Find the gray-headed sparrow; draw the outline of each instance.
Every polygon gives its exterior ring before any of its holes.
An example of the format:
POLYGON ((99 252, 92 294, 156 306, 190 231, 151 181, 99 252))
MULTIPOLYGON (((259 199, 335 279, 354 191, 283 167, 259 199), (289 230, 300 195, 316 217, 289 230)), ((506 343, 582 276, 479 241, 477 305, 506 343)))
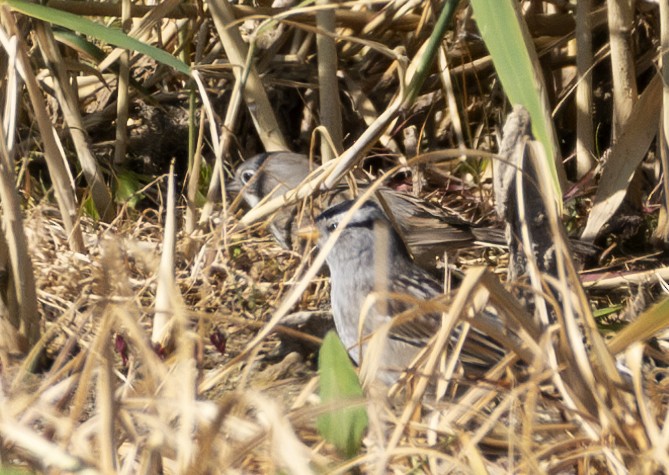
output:
MULTIPOLYGON (((413 307, 416 302, 432 299, 442 293, 442 286, 428 273, 413 262, 403 242, 384 213, 376 203, 368 201, 353 213, 328 253, 326 259, 331 278, 331 303, 336 328, 341 340, 356 363, 360 363, 361 349, 359 343, 400 313, 413 307), (371 305, 364 302, 373 291, 379 292, 381 301, 371 305), (379 236, 385 236, 382 243, 379 236)), ((441 323, 441 315, 431 313, 392 327, 386 339, 377 378, 387 384, 392 384, 407 367, 429 339, 437 333, 441 323)), ((349 200, 330 207, 316 218, 315 223, 319 236, 319 247, 323 247, 330 236, 341 224, 354 202, 349 200)), ((487 359, 484 351, 468 359, 478 366, 491 365, 501 357, 501 350, 490 341, 494 356, 487 359)))
MULTIPOLYGON (((495 244, 504 244, 505 240, 502 231, 495 229, 476 228, 464 220, 447 214, 443 209, 424 200, 386 188, 380 188, 373 199, 389 214, 406 244, 417 262, 427 268, 433 268, 436 262, 434 258, 443 256, 444 251, 450 251, 473 244, 477 240, 495 244)), ((257 155, 243 162, 236 170, 233 178, 227 185, 227 189, 234 195, 240 193, 246 204, 251 208, 267 197, 279 196, 296 187, 313 170, 307 156, 286 152, 274 152, 257 155)), ((296 222, 297 206, 283 208, 276 214, 270 224, 270 230, 278 242, 285 248, 292 248, 295 231, 306 223, 296 222)), ((330 191, 323 198, 322 209, 347 199, 351 198, 348 188, 342 186, 330 191)))
MULTIPOLYGON (((308 159, 303 155, 286 152, 276 152, 259 154, 243 162, 235 171, 234 177, 226 185, 227 192, 234 196, 240 194, 247 206, 254 207, 264 199, 280 196, 299 185, 310 172, 310 165, 308 159)), ((292 249, 294 233, 299 226, 294 223, 298 206, 290 206, 277 212, 272 219, 269 226, 270 231, 280 245, 287 249, 292 249)))

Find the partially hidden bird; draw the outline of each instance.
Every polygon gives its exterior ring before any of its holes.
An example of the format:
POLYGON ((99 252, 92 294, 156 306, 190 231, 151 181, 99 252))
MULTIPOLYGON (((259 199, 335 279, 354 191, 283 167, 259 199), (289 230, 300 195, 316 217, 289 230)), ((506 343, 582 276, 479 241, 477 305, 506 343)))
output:
MULTIPOLYGON (((427 272, 413 262, 404 243, 378 204, 372 201, 364 202, 358 209, 351 213, 354 200, 349 200, 330 207, 315 219, 319 247, 323 248, 336 230, 344 226, 326 257, 331 279, 331 304, 336 330, 354 362, 360 363, 370 336, 400 314, 442 294, 442 285, 427 272), (377 292, 378 301, 374 303, 366 301, 372 292, 377 292)), ((415 317, 390 328, 382 346, 382 353, 377 355, 380 363, 376 379, 391 385, 409 365, 430 338, 437 333, 441 324, 441 314, 433 311, 419 312, 415 317)), ((500 346, 483 338, 479 338, 474 350, 470 350, 463 360, 478 369, 489 367, 500 359, 503 352, 500 346)))
MULTIPOLYGON (((442 208, 428 201, 382 186, 372 198, 390 218, 415 259, 422 267, 433 269, 444 253, 472 245, 476 242, 482 242, 502 246, 505 242, 504 232, 498 229, 477 227, 459 217, 449 214, 442 208)), ((234 196, 240 194, 247 206, 252 207, 264 200, 282 195, 298 186, 314 168, 306 155, 287 152, 272 152, 257 155, 245 161, 235 170, 234 177, 227 183, 227 190, 234 196)), ((296 241, 295 232, 306 223, 298 219, 298 206, 288 206, 279 210, 270 221, 269 230, 282 247, 291 249, 296 241)), ((348 187, 340 186, 325 193, 322 209, 351 198, 348 187)), ((361 185, 359 190, 364 191, 366 185, 361 185)))

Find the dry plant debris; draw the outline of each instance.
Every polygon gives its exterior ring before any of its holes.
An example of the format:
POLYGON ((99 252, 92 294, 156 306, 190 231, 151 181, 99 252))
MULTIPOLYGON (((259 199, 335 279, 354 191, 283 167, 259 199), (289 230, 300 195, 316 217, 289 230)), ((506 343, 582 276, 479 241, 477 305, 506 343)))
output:
MULTIPOLYGON (((236 164, 261 150, 284 148, 310 154, 329 139, 315 128, 325 122, 345 133, 331 138, 340 158, 330 166, 332 182, 348 173, 372 182, 392 169, 384 184, 415 194, 479 225, 502 227, 493 216, 491 165, 508 111, 510 86, 499 81, 500 60, 491 56, 479 34, 480 2, 351 2, 328 6, 165 2, 157 6, 134 5, 124 13, 120 4, 50 0, 45 6, 8 0, 0 12, 4 125, 0 138, 0 192, 3 236, 0 255, 0 471, 111 473, 484 473, 653 473, 667 471, 667 356, 666 259, 668 191, 666 137, 655 138, 668 119, 661 117, 667 62, 666 2, 648 2, 584 1, 507 2, 522 10, 523 46, 531 48, 545 101, 543 113, 558 131, 555 144, 564 157, 563 221, 573 236, 587 229, 602 250, 581 272, 548 281, 561 295, 561 308, 548 293, 538 303, 559 311, 541 335, 524 335, 517 348, 477 380, 455 371, 420 398, 420 365, 388 394, 386 388, 368 387, 363 398, 346 403, 366 407, 370 423, 359 454, 347 460, 320 436, 315 423, 324 412, 342 408, 320 404, 315 354, 329 323, 329 285, 326 271, 303 280, 314 254, 283 250, 266 234, 267 215, 244 227, 260 210, 245 215, 224 197, 224 178, 236 164), (166 172, 174 159, 179 186, 170 344, 157 349, 150 340, 162 256, 165 252, 166 172), (123 24, 137 39, 128 58, 104 25, 123 24), (34 305, 41 336, 36 342, 15 315, 34 305), (424 58, 442 13, 454 8, 437 43, 443 47, 424 58), (20 300, 27 281, 16 281, 18 270, 33 270, 35 301, 20 300), (149 44, 187 61, 185 67, 164 65, 149 44), (318 94, 339 98, 339 105, 320 111, 318 94), (69 25, 53 11, 74 13, 81 23, 69 25), (101 32, 90 30, 84 16, 97 22, 101 32), (413 71, 425 71, 422 81, 414 81, 413 71)), ((526 281, 504 285, 509 259, 505 250, 483 246, 462 250, 446 259, 449 271, 463 272, 461 287, 431 304, 467 324, 473 307, 491 303, 520 322, 534 318, 515 296, 526 281)), ((436 372, 450 372, 449 353, 434 360, 436 372)), ((438 336, 425 348, 425 360, 436 354, 438 336)))

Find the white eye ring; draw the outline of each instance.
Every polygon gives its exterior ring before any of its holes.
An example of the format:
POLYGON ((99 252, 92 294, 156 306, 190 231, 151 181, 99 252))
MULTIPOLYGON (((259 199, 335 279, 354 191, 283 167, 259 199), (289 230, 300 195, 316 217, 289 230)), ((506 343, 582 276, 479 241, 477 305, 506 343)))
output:
POLYGON ((252 170, 244 170, 240 175, 240 179, 243 184, 247 184, 253 177, 256 173, 252 170))

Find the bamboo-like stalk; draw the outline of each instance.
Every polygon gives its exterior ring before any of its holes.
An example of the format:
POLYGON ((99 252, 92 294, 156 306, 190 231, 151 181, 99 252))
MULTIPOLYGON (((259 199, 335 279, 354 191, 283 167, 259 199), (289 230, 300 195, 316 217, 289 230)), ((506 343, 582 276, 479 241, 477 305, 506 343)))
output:
POLYGON ((186 235, 191 235, 195 230, 198 221, 196 214, 196 201, 198 189, 200 181, 200 176, 202 165, 202 148, 204 137, 205 123, 204 125, 205 115, 206 114, 202 113, 198 130, 197 143, 194 149, 193 159, 189 166, 188 176, 186 213, 185 226, 185 231, 186 235))
POLYGON ((612 149, 605 167, 594 199, 594 203, 581 238, 593 242, 604 225, 617 210, 625 196, 620 190, 626 190, 637 167, 645 155, 652 140, 655 136, 662 103, 661 97, 663 84, 659 75, 652 79, 635 105, 627 126, 612 149))
MULTIPOLYGON (((211 102, 208 98, 205 85, 197 70, 194 70, 192 76, 199 91, 203 106, 203 112, 206 112, 209 119, 209 132, 215 157, 215 161, 211 181, 207 193, 207 200, 201 212, 199 220, 200 224, 206 223, 211 215, 215 203, 220 194, 225 204, 225 196, 224 189, 220 185, 225 183, 223 173, 223 157, 224 151, 228 144, 230 139, 229 129, 223 126, 222 131, 222 137, 218 136, 216 119, 211 102)), ((239 110, 241 84, 236 82, 226 114, 225 124, 229 124, 228 119, 230 118, 235 119, 239 110)))
POLYGON ((237 81, 242 81, 243 86, 243 96, 260 137, 267 151, 288 150, 288 145, 281 131, 265 89, 259 76, 253 64, 247 61, 248 55, 248 49, 242 39, 237 26, 232 26, 237 22, 229 2, 209 2, 208 5, 216 28, 237 81))
POLYGON ((173 295, 175 291, 175 276, 176 222, 175 210, 176 206, 176 192, 174 172, 174 163, 172 163, 168 177, 167 199, 165 208, 165 219, 163 245, 158 273, 153 324, 151 339, 153 344, 165 348, 172 340, 172 327, 170 323, 174 313, 173 304, 174 300, 173 295))
POLYGON ((658 225, 653 235, 654 240, 665 248, 669 245, 669 129, 669 0, 659 0, 660 19, 661 71, 663 80, 662 95, 662 112, 658 148, 663 171, 662 178, 663 196, 662 207, 659 213, 658 225))
POLYGON ((91 197, 102 220, 108 222, 113 218, 114 210, 111 192, 103 180, 103 176, 89 145, 89 141, 77 101, 66 71, 63 59, 55 43, 51 27, 42 22, 36 22, 35 29, 38 42, 46 63, 51 70, 54 89, 75 148, 84 174, 91 191, 91 197))
MULTIPOLYGON (((214 143, 215 161, 212 176, 207 193, 207 200, 201 212, 199 222, 202 224, 207 222, 212 213, 214 204, 220 196, 222 202, 226 204, 226 197, 225 188, 220 185, 225 185, 225 180, 223 175, 224 165, 223 163, 224 153, 228 148, 233 138, 232 131, 241 110, 243 79, 237 79, 226 111, 220 141, 212 130, 212 139, 214 143)), ((213 114, 208 106, 208 99, 200 82, 199 84, 201 89, 201 96, 206 109, 210 112, 210 120, 213 124, 213 114)), ((198 76, 195 74, 193 79, 198 80, 198 76)), ((249 51, 249 62, 251 58, 251 54, 249 51)))
POLYGON ((115 430, 115 422, 117 415, 115 400, 114 379, 112 364, 112 357, 110 349, 110 336, 112 332, 112 319, 111 306, 107 308, 98 331, 93 349, 98 361, 97 372, 97 389, 98 414, 100 418, 100 428, 98 432, 98 439, 100 455, 100 467, 104 473, 112 473, 117 467, 116 459, 117 453, 115 430))
MULTIPOLYGON (((0 241, 3 255, 8 255, 11 269, 11 275, 8 279, 7 298, 6 304, 8 309, 10 322, 18 329, 21 336, 26 339, 29 348, 33 347, 38 341, 40 337, 40 326, 39 313, 37 309, 37 297, 33 267, 24 230, 20 202, 16 189, 16 180, 12 155, 7 145, 7 137, 12 136, 16 133, 13 127, 6 131, 0 126, 0 199, 2 206, 3 235, 0 241)), ((16 48, 7 54, 13 60, 8 63, 8 83, 6 100, 10 102, 15 101, 15 97, 10 93, 17 92, 16 84, 18 79, 14 62, 15 58, 16 48)), ((15 124, 15 120, 9 116, 15 116, 18 112, 14 107, 7 107, 5 111, 4 124, 15 124)), ((16 40, 11 43, 16 47, 16 40)))
POLYGON ((174 385, 180 414, 177 436, 179 440, 177 455, 177 463, 180 469, 179 473, 186 473, 187 468, 193 459, 193 455, 197 452, 198 443, 192 436, 193 427, 197 426, 197 418, 195 413, 197 380, 198 373, 193 356, 195 349, 194 339, 186 330, 187 321, 184 314, 176 317, 184 327, 178 332, 179 340, 176 369, 174 382, 179 382, 174 385))
POLYGON ((73 180, 66 166, 66 161, 46 109, 46 105, 37 81, 23 40, 12 14, 6 7, 2 7, 2 20, 10 34, 19 38, 17 53, 18 62, 20 66, 44 146, 45 157, 55 192, 56 198, 64 225, 67 232, 69 245, 76 252, 85 252, 85 247, 79 223, 73 180))
POLYGON ((608 0, 607 7, 610 39, 614 111, 613 123, 614 127, 614 137, 621 133, 631 113, 638 96, 637 90, 634 57, 631 47, 631 30, 633 22, 633 5, 631 0, 608 0))
MULTIPOLYGON (((127 124, 129 115, 128 111, 129 107, 129 63, 130 53, 126 49, 120 52, 118 60, 119 68, 117 78, 116 126, 115 131, 114 156, 113 160, 114 164, 119 165, 125 163, 128 140, 127 124)), ((121 20, 124 31, 128 31, 131 20, 129 15, 130 7, 130 0, 122 0, 122 13, 121 20)))
POLYGON ((174 326, 175 356, 174 378, 170 388, 178 406, 179 416, 178 428, 175 432, 178 443, 178 448, 176 459, 180 473, 187 473, 187 469, 192 461, 198 445, 192 436, 193 428, 197 426, 197 417, 195 413, 195 408, 197 397, 197 384, 198 370, 194 356, 196 352, 196 339, 190 328, 190 322, 184 308, 179 308, 173 315, 174 326))
POLYGON ((592 42, 591 17, 590 13, 592 6, 592 0, 582 0, 576 3, 576 37, 577 49, 576 54, 577 76, 578 82, 576 92, 576 114, 577 126, 576 149, 576 178, 580 180, 595 164, 593 156, 595 150, 593 121, 592 116, 593 107, 592 98, 592 88, 593 82, 592 75, 593 57, 592 42))
POLYGON ((465 150, 467 148, 461 119, 457 101, 454 90, 451 75, 451 70, 448 63, 448 58, 446 52, 445 47, 441 46, 438 51, 437 57, 439 70, 439 75, 444 93, 447 100, 448 109, 448 113, 451 118, 456 139, 457 139, 458 148, 465 150))
MULTIPOLYGON (((196 211, 196 197, 199 186, 202 161, 202 145, 204 137, 204 125, 205 114, 203 110, 200 115, 199 128, 196 124, 197 110, 197 86, 194 81, 190 81, 188 85, 189 86, 188 109, 188 166, 186 200, 186 213, 185 217, 184 230, 187 236, 191 236, 195 230, 197 222, 196 211)), ((194 53, 194 59, 196 64, 202 59, 203 45, 199 41, 194 53)), ((182 53, 184 62, 188 62, 190 57, 185 51, 192 49, 186 44, 182 53)), ((191 255, 193 248, 191 243, 187 243, 186 255, 191 255)), ((204 25, 201 25, 200 30, 197 34, 202 38, 204 37, 203 29, 204 25)), ((185 39, 183 33, 180 37, 180 42, 183 43, 185 39)), ((195 28, 192 24, 190 28, 195 28)))
MULTIPOLYGON (((343 132, 341 118, 338 77, 337 79, 338 59, 334 36, 318 34, 316 38, 318 57, 319 105, 319 113, 321 125, 328 131, 331 142, 336 150, 331 150, 330 143, 326 140, 320 140, 321 159, 325 162, 330 160, 343 151, 343 132)), ((335 17, 333 9, 319 10, 316 14, 317 25, 320 30, 334 34, 335 24, 335 17)), ((330 0, 317 0, 317 5, 327 5, 330 0)))
MULTIPOLYGON (((52 8, 84 16, 121 17, 121 7, 120 3, 102 2, 82 2, 78 0, 48 0, 47 5, 52 8)), ((244 5, 229 5, 237 18, 248 16, 271 17, 289 12, 292 19, 297 22, 315 24, 315 11, 311 9, 297 9, 293 7, 275 8, 244 5)), ((338 26, 346 26, 359 29, 363 29, 379 16, 375 11, 352 11, 341 8, 335 8, 335 16, 338 26)), ((184 19, 183 18, 197 19, 201 11, 197 5, 187 4, 177 2, 177 6, 162 15, 166 18, 184 19)), ((410 13, 393 18, 387 26, 398 32, 408 32, 413 31, 420 20, 420 16, 410 13)), ((142 17, 162 6, 164 2, 156 6, 133 4, 131 8, 131 17, 142 17)))

